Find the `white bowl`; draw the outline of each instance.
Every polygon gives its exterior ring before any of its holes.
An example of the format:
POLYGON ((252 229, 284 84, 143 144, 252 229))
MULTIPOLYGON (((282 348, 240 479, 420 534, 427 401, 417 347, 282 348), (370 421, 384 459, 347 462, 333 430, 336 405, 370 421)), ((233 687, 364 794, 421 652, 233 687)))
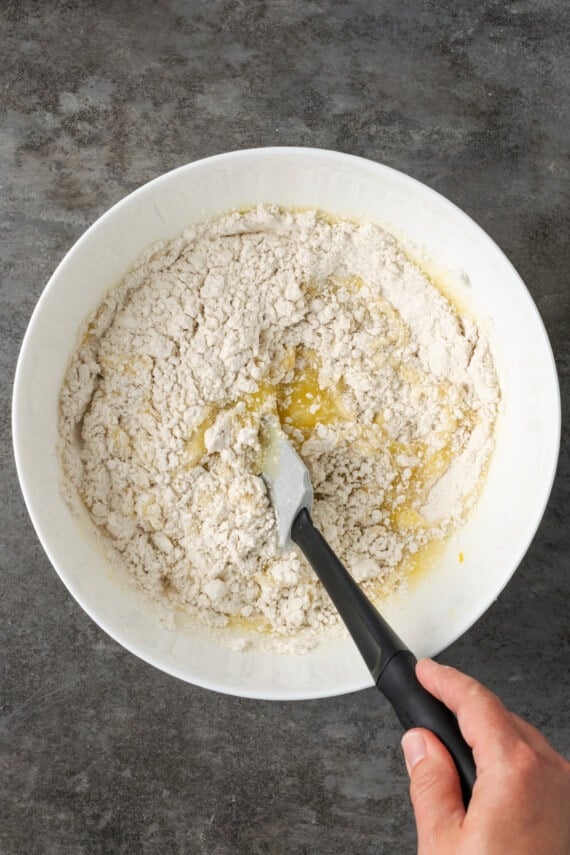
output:
POLYGON ((497 428, 496 448, 480 500, 468 523, 452 537, 437 567, 421 576, 401 600, 387 604, 385 615, 418 656, 435 655, 468 629, 497 597, 521 561, 541 520, 552 485, 558 456, 560 425, 559 389, 551 349, 539 314, 521 279, 498 247, 467 215, 434 191, 393 169, 356 157, 323 150, 299 148, 269 148, 228 153, 189 164, 157 178, 119 202, 90 227, 63 259, 43 292, 27 329, 18 364, 13 397, 13 435, 18 473, 29 513, 44 549, 65 585, 83 608, 110 636, 147 662, 179 678, 224 693, 270 699, 316 698, 357 690, 373 683, 350 638, 324 643, 306 655, 287 655, 258 650, 238 652, 221 645, 216 637, 195 626, 171 632, 159 624, 150 604, 109 566, 84 524, 71 514, 61 494, 56 449, 58 397, 64 372, 77 341, 78 327, 112 285, 117 284, 141 252, 156 240, 175 237, 188 225, 234 209, 261 202, 321 209, 336 215, 374 221, 388 228, 416 255, 431 258, 457 300, 470 307, 487 330, 495 356, 504 402, 497 428))

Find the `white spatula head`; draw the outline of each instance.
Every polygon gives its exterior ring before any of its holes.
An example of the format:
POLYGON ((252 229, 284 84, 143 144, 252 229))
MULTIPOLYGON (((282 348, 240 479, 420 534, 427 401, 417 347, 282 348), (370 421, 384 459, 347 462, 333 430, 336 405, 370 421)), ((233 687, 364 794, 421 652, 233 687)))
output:
POLYGON ((292 525, 300 510, 304 508, 311 510, 313 498, 313 491, 308 470, 281 428, 278 418, 272 414, 264 417, 262 429, 263 456, 262 461, 262 475, 267 485, 276 516, 279 548, 284 549, 293 545, 290 535, 292 525))

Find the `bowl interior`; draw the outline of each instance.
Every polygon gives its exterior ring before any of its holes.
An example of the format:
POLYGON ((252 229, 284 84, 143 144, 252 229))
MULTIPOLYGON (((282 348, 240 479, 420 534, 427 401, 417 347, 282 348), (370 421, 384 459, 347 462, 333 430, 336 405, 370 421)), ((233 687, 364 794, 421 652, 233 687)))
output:
POLYGON ((240 652, 223 647, 214 635, 194 626, 171 631, 160 625, 151 605, 109 566, 89 531, 87 521, 72 516, 60 493, 56 451, 58 394, 66 367, 76 343, 80 324, 150 243, 178 235, 186 226, 233 209, 261 202, 322 209, 333 214, 378 222, 404 241, 411 253, 433 259, 457 301, 467 306, 484 326, 492 344, 504 401, 497 427, 497 443, 481 498, 467 524, 451 538, 436 567, 416 579, 405 596, 386 604, 385 615, 418 656, 435 655, 468 629, 495 599, 520 562, 538 526, 550 492, 558 455, 560 420, 558 385, 550 346, 537 310, 515 270, 491 239, 465 214, 431 189, 392 169, 355 157, 320 150, 275 148, 244 151, 214 157, 184 166, 145 185, 112 208, 85 233, 60 264, 41 297, 27 331, 16 374, 13 414, 15 454, 22 488, 34 526, 53 565, 74 597, 98 624, 129 650, 168 673, 205 687, 245 696, 278 699, 321 697, 371 686, 371 679, 349 638, 324 643, 306 655, 284 655, 256 649, 240 652))

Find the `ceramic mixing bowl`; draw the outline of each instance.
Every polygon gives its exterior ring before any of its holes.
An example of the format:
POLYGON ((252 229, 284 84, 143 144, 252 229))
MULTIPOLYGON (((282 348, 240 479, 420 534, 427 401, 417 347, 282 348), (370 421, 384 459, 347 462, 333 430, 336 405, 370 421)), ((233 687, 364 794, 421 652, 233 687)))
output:
POLYGON ((317 698, 371 686, 371 679, 350 638, 324 642, 306 655, 288 655, 255 648, 239 652, 224 645, 219 636, 187 621, 174 631, 162 626, 150 603, 109 565, 89 530, 89 521, 73 515, 62 497, 56 445, 59 390, 82 323, 112 286, 118 283, 144 249, 157 240, 176 237, 188 225, 234 209, 262 202, 321 209, 337 216, 373 221, 389 229, 484 326, 494 353, 503 399, 496 435, 496 445, 480 500, 465 526, 451 537, 433 569, 420 575, 403 595, 385 604, 384 615, 418 656, 437 654, 468 629, 494 601, 520 563, 538 527, 550 492, 558 456, 560 421, 559 389, 552 354, 539 314, 521 279, 498 247, 466 214, 428 187, 386 166, 341 153, 305 148, 268 148, 223 154, 183 166, 148 183, 108 210, 74 245, 53 274, 34 311, 21 350, 14 387, 13 428, 16 461, 22 489, 34 527, 58 575, 86 612, 113 638, 147 662, 179 678, 221 692, 268 699, 317 698))

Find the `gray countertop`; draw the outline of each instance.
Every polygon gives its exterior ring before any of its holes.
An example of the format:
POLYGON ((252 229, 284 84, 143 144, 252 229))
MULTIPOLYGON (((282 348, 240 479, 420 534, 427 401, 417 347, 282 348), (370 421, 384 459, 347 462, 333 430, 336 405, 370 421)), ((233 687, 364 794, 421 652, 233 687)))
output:
MULTIPOLYGON (((38 543, 21 498, 12 458, 9 420, 11 387, 18 350, 32 309, 56 264, 89 223, 129 191, 170 168, 220 151, 271 144, 320 146, 362 155, 405 171, 449 197, 472 216, 502 247, 528 284, 550 335, 560 375, 564 412, 568 415, 569 353, 568 51, 570 8, 565 0, 464 0, 458 3, 429 0, 266 0, 140 0, 6 0, 0 6, 1 53, 0 173, 1 357, 1 528, 2 694, 0 850, 4 853, 201 853, 205 855, 414 853, 415 833, 394 713, 374 690, 313 702, 271 703, 221 696, 180 682, 149 667, 115 644, 85 615, 61 584, 38 543)), ((444 659, 483 680, 511 707, 540 727, 558 750, 568 750, 568 634, 569 477, 568 432, 563 430, 561 464, 545 518, 530 550, 509 586, 476 626, 444 653, 444 659)))

